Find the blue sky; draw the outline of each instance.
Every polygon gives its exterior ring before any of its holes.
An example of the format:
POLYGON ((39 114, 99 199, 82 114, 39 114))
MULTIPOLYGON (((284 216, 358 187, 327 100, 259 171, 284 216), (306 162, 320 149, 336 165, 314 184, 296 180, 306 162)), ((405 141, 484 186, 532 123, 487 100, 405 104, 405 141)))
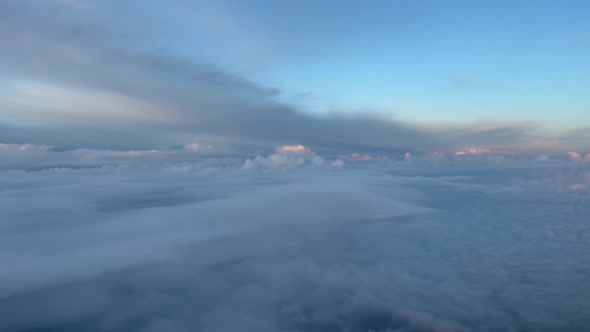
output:
POLYGON ((483 119, 500 116, 556 122, 567 127, 578 121, 590 122, 590 98, 586 92, 590 82, 590 26, 587 19, 590 3, 583 1, 404 1, 234 1, 179 3, 162 12, 160 6, 149 7, 143 14, 148 20, 159 19, 173 23, 162 31, 155 31, 163 45, 183 56, 201 58, 219 63, 232 70, 246 73, 256 81, 282 89, 286 98, 304 103, 306 111, 319 112, 346 110, 373 109, 394 114, 400 118, 421 121, 440 120, 459 121, 483 119))
POLYGON ((413 0, 379 1, 166 1, 55 1, 5 1, 2 41, 5 47, 0 52, 0 106, 4 111, 0 121, 4 134, 0 140, 16 143, 70 145, 75 132, 93 131, 95 139, 78 143, 98 147, 176 145, 197 140, 213 140, 267 145, 308 143, 314 145, 342 147, 440 149, 444 141, 449 149, 474 144, 501 149, 514 143, 523 149, 543 147, 565 150, 587 146, 585 130, 590 128, 590 64, 590 24, 586 18, 590 8, 588 1, 427 1, 413 0), (357 136, 349 138, 345 128, 355 128, 357 136), (137 133, 137 137, 125 137, 129 132, 137 133), (318 133, 303 133, 315 127, 318 133), (419 140, 427 135, 431 141, 419 140))

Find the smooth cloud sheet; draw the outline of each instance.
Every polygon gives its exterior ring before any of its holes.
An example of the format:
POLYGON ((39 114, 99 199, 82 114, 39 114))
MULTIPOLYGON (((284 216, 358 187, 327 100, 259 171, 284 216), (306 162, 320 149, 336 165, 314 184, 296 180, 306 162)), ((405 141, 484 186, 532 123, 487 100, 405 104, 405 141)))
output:
POLYGON ((311 156, 279 151, 280 158, 305 158, 302 165, 280 164, 270 156, 255 167, 244 167, 244 161, 184 162, 165 164, 151 158, 122 165, 97 165, 93 168, 45 168, 40 171, 2 170, 0 178, 0 330, 91 331, 396 331, 559 330, 582 331, 589 327, 588 253, 590 248, 589 207, 590 164, 566 160, 556 161, 468 159, 444 160, 427 156, 408 160, 355 163, 338 162, 339 167, 313 165, 311 156))

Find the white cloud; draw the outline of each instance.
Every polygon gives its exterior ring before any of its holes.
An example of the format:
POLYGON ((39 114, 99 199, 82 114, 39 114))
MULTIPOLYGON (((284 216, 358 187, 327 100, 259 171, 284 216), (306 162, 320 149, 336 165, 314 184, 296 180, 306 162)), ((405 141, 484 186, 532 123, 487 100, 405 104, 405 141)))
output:
POLYGON ((214 147, 210 144, 200 144, 195 142, 193 143, 189 143, 185 144, 183 148, 186 150, 194 152, 198 152, 212 150, 213 148, 214 147))
POLYGON ((387 158, 383 156, 366 154, 353 153, 349 155, 340 155, 339 158, 347 161, 358 162, 378 161, 382 160, 386 160, 387 158))
POLYGON ((317 167, 321 167, 324 166, 325 163, 323 158, 319 156, 315 155, 311 157, 311 164, 317 167))
POLYGON ((302 145, 285 145, 283 146, 277 147, 276 150, 277 153, 288 152, 296 154, 312 154, 311 149, 302 145))
POLYGON ((338 159, 331 161, 330 165, 334 168, 340 168, 344 167, 344 162, 342 160, 338 159))
POLYGON ((305 165, 305 159, 290 153, 276 153, 278 154, 273 154, 267 157, 257 156, 255 158, 246 160, 243 165, 242 168, 246 170, 262 168, 282 168, 287 169, 301 167, 305 165))
POLYGON ((486 154, 493 153, 493 151, 489 149, 485 148, 469 147, 471 148, 464 148, 456 152, 455 155, 475 154, 486 154))
POLYGON ((282 146, 277 149, 277 153, 266 156, 258 156, 246 159, 242 166, 242 170, 265 169, 273 169, 286 170, 310 166, 317 167, 326 167, 341 168, 343 164, 342 160, 335 160, 328 162, 322 157, 310 151, 312 150, 301 145, 296 146, 282 146))

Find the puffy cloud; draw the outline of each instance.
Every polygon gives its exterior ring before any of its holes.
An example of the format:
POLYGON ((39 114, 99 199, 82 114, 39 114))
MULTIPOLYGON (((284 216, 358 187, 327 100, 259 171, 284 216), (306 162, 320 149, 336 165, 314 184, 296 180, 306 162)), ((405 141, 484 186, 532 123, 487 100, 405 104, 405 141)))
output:
POLYGON ((344 164, 342 160, 333 160, 328 162, 321 156, 311 151, 311 149, 302 145, 285 145, 276 148, 277 153, 265 157, 259 155, 253 158, 249 158, 242 164, 242 169, 246 170, 259 169, 273 169, 286 170, 309 166, 318 167, 325 167, 342 168, 344 164))
POLYGON ((277 153, 286 152, 288 152, 296 154, 312 154, 311 149, 302 145, 282 145, 284 146, 277 147, 276 150, 277 153))
POLYGON ((323 158, 319 156, 315 155, 311 157, 311 164, 317 167, 320 167, 324 165, 325 163, 323 158))
POLYGON ((342 168, 343 164, 342 160, 334 160, 328 163, 320 156, 306 151, 307 155, 303 155, 299 153, 285 152, 272 154, 266 157, 262 156, 257 156, 253 158, 249 158, 242 164, 242 169, 246 170, 259 169, 273 169, 286 170, 309 166, 318 167, 330 166, 336 168, 342 168))
POLYGON ((276 153, 278 154, 273 154, 267 157, 257 156, 255 158, 246 160, 243 165, 242 168, 246 170, 260 168, 294 168, 301 167, 305 165, 305 159, 289 153, 276 153))
POLYGON ((331 161, 330 164, 333 168, 340 168, 344 167, 344 162, 342 160, 338 159, 331 161))
POLYGON ((347 155, 340 155, 339 158, 348 161, 359 162, 376 161, 381 160, 385 160, 386 158, 382 156, 375 156, 367 154, 351 153, 353 154, 347 155))
POLYGON ((568 152, 568 155, 571 160, 579 161, 583 161, 590 162, 590 153, 585 156, 577 152, 568 152))
POLYGON ((581 154, 580 154, 576 152, 568 152, 568 155, 570 159, 575 160, 582 160, 582 158, 581 154))

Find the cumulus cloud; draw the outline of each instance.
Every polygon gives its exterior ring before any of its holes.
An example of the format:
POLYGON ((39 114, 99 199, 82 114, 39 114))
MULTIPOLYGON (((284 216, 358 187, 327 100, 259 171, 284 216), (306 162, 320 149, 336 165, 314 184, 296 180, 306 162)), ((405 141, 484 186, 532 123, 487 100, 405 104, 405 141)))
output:
POLYGON ((267 157, 257 156, 255 158, 246 160, 243 165, 242 168, 246 170, 257 168, 293 168, 300 167, 305 165, 305 159, 289 153, 279 153, 277 154, 273 154, 267 157))
POLYGON ((325 167, 342 168, 344 165, 343 161, 339 159, 327 161, 321 156, 312 151, 310 148, 302 145, 286 145, 284 146, 280 146, 275 149, 276 153, 270 155, 265 157, 259 155, 253 158, 249 158, 243 163, 242 168, 244 170, 251 170, 255 169, 262 170, 268 170, 272 169, 279 170, 286 170, 310 166, 313 167, 325 167))
POLYGON ((283 152, 272 154, 268 156, 257 156, 253 158, 249 158, 242 164, 242 169, 246 170, 261 169, 273 169, 286 170, 308 166, 318 167, 331 166, 329 167, 339 168, 343 167, 343 161, 339 159, 326 162, 323 157, 320 156, 311 152, 308 148, 307 150, 295 150, 295 152, 283 152))
POLYGON ((585 156, 577 152, 568 152, 569 159, 576 161, 582 161, 589 162, 590 160, 590 153, 585 156))
POLYGON ((568 152, 568 155, 570 159, 575 160, 582 160, 582 158, 581 154, 580 154, 576 152, 568 152))
POLYGON ((288 152, 296 154, 311 154, 311 149, 302 145, 285 145, 276 148, 276 152, 279 153, 284 152, 288 152))
POLYGON ((340 168, 344 167, 344 162, 341 160, 339 159, 337 159, 332 161, 331 160, 330 165, 335 168, 340 168))

